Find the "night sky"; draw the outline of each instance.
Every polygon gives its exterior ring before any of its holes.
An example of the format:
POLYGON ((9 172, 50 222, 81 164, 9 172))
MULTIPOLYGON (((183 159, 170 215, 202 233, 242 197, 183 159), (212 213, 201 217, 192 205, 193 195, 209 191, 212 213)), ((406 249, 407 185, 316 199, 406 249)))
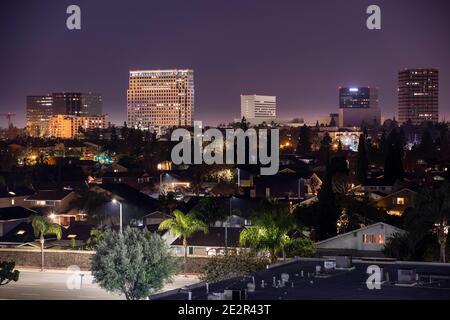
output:
MULTIPOLYGON (((278 99, 278 116, 283 117, 303 117, 311 121, 338 109, 338 86, 372 85, 380 88, 380 106, 384 117, 395 117, 397 101, 397 71, 405 67, 436 67, 440 69, 440 116, 450 116, 450 1, 446 0, 225 0, 123 0, 119 1, 103 0, 0 0, 0 112, 12 111, 18 114, 12 121, 22 127, 25 123, 26 96, 61 91, 91 91, 103 94, 104 112, 110 114, 112 122, 122 124, 126 117, 126 93, 129 69, 193 68, 195 72, 195 119, 204 121, 208 124, 227 123, 240 115, 240 93, 276 95, 278 99), (82 13, 82 31, 69 31, 66 27, 66 7, 72 4, 80 5, 82 13), (369 31, 366 27, 366 8, 372 4, 380 5, 382 12, 382 30, 369 31)), ((0 124, 5 127, 6 119, 0 118, 0 124)))

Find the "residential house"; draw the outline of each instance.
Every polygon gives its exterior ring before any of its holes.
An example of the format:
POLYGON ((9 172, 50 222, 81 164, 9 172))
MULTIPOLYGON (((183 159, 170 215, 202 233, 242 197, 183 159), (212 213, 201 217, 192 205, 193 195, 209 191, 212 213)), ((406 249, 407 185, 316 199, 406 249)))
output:
POLYGON ((372 193, 378 192, 386 195, 394 192, 402 188, 403 184, 399 180, 391 179, 379 178, 371 179, 367 180, 361 185, 354 189, 356 193, 364 194, 366 197, 370 198, 372 193))
POLYGON ((31 216, 38 213, 36 211, 22 207, 18 206, 14 206, 12 207, 0 208, 0 237, 4 236, 18 225, 23 222, 27 222, 30 217, 31 216))
POLYGON ((378 198, 373 200, 374 207, 382 208, 386 210, 388 214, 392 215, 401 216, 407 208, 414 208, 414 200, 417 193, 409 188, 403 188, 387 195, 382 195, 378 198))
MULTIPOLYGON (((160 212, 160 206, 159 201, 124 183, 104 183, 102 184, 94 185, 90 186, 92 191, 102 193, 112 200, 114 199, 122 204, 123 214, 123 219, 124 223, 128 223, 134 225, 143 225, 143 218, 152 213, 160 212)), ((118 218, 118 206, 112 203, 107 205, 117 206, 117 215, 114 216, 118 218)), ((115 210, 111 206, 109 211, 113 212, 115 210)))
POLYGON ((150 175, 146 172, 142 172, 138 173, 139 172, 116 171, 118 172, 105 172, 102 177, 102 183, 104 184, 119 183, 123 183, 128 185, 136 189, 141 190, 145 188, 149 188, 152 184, 152 179, 150 175))
POLYGON ((28 207, 29 203, 24 200, 35 193, 35 191, 29 188, 23 188, 16 188, 12 189, 6 188, 0 189, 0 208, 20 206, 23 207, 28 207))
POLYGON ((74 200, 76 196, 76 192, 69 190, 44 190, 36 192, 37 193, 26 198, 24 202, 28 203, 27 207, 33 208, 38 211, 47 214, 56 214, 60 213, 65 212, 70 208, 72 200, 74 200))
MULTIPOLYGON (((237 251, 243 249, 240 247, 239 240, 240 234, 243 228, 210 227, 208 233, 198 232, 187 239, 188 245, 187 252, 189 257, 207 257, 219 255, 223 255, 225 253, 225 249, 237 251)), ((184 248, 182 239, 176 238, 170 245, 173 251, 176 255, 183 256, 184 254, 184 248)))
POLYGON ((319 251, 326 252, 326 251, 330 252, 335 251, 335 253, 351 252, 355 255, 362 252, 381 252, 388 239, 397 233, 404 233, 405 231, 394 226, 381 222, 380 222, 333 237, 316 243, 316 246, 319 251))

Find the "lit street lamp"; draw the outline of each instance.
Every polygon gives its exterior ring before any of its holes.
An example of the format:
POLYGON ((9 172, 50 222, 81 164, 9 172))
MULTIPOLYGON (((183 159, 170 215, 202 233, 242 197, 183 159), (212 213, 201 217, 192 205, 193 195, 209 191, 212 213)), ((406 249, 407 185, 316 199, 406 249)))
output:
POLYGON ((122 203, 116 199, 113 199, 112 201, 114 204, 117 203, 119 204, 119 208, 120 222, 119 221, 120 225, 120 233, 122 233, 122 203))

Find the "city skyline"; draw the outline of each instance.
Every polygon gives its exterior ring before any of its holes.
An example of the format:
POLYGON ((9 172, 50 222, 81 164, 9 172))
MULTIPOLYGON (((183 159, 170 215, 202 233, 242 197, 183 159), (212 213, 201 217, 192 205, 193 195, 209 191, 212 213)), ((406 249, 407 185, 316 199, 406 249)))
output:
MULTIPOLYGON (((445 13, 450 9, 448 1, 434 0, 433 10, 428 9, 429 2, 417 0, 412 1, 378 1, 383 13, 382 30, 370 31, 365 26, 367 1, 331 2, 327 1, 303 2, 288 1, 274 9, 270 1, 235 1, 211 3, 198 0, 189 4, 177 2, 151 4, 143 1, 134 1, 133 5, 119 4, 102 1, 91 2, 77 1, 83 13, 82 30, 74 32, 65 27, 67 0, 57 4, 50 1, 32 2, 22 0, 21 5, 1 4, 0 40, 8 45, 0 54, 0 85, 3 89, 0 98, 0 112, 17 112, 13 123, 22 128, 25 124, 26 96, 47 92, 68 91, 94 91, 103 96, 104 113, 109 114, 112 122, 120 125, 126 120, 127 100, 126 94, 129 71, 137 69, 158 69, 189 68, 195 71, 196 98, 194 120, 200 120, 209 125, 227 123, 240 116, 240 93, 257 93, 277 96, 277 114, 280 118, 300 117, 313 121, 338 109, 338 86, 379 86, 380 109, 384 118, 397 117, 397 73, 404 68, 439 68, 441 93, 439 99, 440 120, 450 115, 450 95, 447 91, 450 81, 450 44, 443 40, 450 25, 445 13), (272 19, 273 23, 253 18, 261 15, 272 19), (182 9, 172 12, 174 5, 182 9), (349 39, 353 44, 350 51, 348 44, 349 39), (415 40, 411 41, 410 34, 415 34, 415 40)), ((0 125, 4 127, 6 123, 3 118, 0 125)))

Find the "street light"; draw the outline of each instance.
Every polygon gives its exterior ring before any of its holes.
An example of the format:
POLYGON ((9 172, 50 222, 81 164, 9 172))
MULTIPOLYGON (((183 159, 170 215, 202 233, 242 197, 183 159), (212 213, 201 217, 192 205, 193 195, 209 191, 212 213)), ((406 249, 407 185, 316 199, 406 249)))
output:
POLYGON ((122 203, 116 199, 114 198, 112 201, 114 204, 117 203, 119 204, 119 208, 120 222, 120 233, 122 233, 122 203))

